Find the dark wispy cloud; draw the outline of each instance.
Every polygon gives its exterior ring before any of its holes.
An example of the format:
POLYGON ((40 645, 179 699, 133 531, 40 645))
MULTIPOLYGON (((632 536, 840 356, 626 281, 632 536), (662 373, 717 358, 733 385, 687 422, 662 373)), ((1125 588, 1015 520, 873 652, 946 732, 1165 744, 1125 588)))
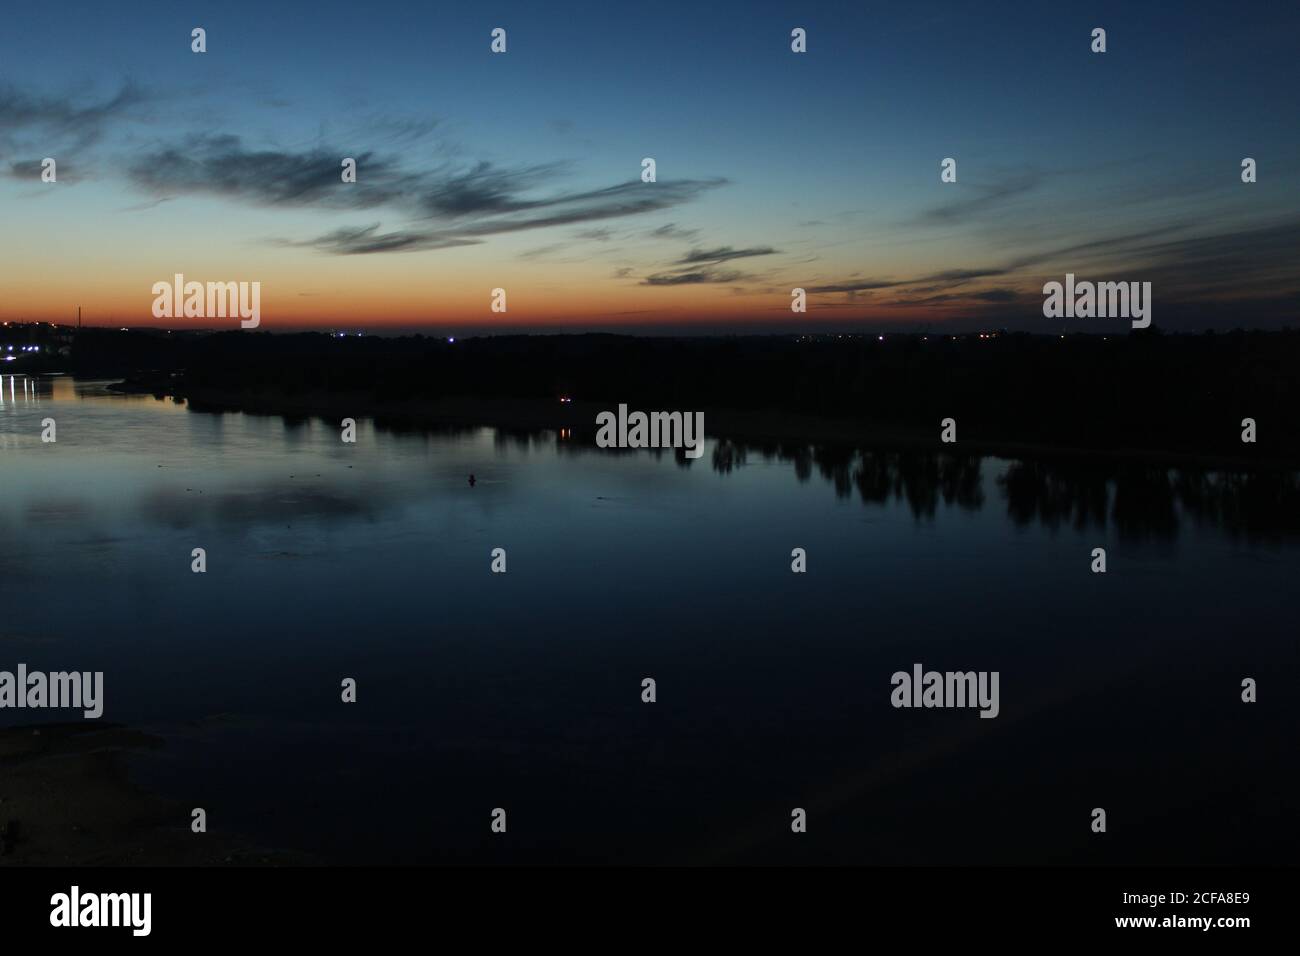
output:
POLYGON ((949 225, 961 223, 1001 206, 1011 200, 1031 191, 1041 183, 1043 177, 1038 171, 1030 170, 1013 175, 998 183, 981 185, 959 181, 943 188, 958 193, 949 200, 920 214, 916 221, 923 225, 949 225))
POLYGON ((808 287, 806 291, 811 294, 852 293, 890 288, 908 284, 908 281, 902 281, 871 279, 852 279, 844 281, 808 287))
POLYGON ((411 145, 426 139, 434 133, 441 121, 435 117, 412 117, 381 115, 369 117, 365 125, 365 134, 368 139, 382 139, 385 143, 401 146, 411 145))
POLYGON ((72 94, 38 95, 7 83, 0 83, 0 129, 15 130, 27 126, 40 126, 81 131, 96 130, 111 118, 119 116, 147 100, 147 94, 133 83, 127 82, 116 93, 106 98, 88 98, 72 94))
POLYGON ((651 238, 660 239, 670 239, 693 240, 698 234, 698 230, 681 228, 674 223, 669 223, 649 231, 647 235, 651 238))
POLYGON ((711 249, 697 249, 689 252, 676 262, 680 265, 691 265, 714 264, 741 258, 770 255, 774 254, 778 251, 770 247, 758 247, 743 249, 738 249, 728 246, 711 249))
MULTIPOLYGON (((1300 291, 1300 267, 1294 251, 1300 247, 1300 217, 1289 217, 1257 225, 1233 227, 1138 245, 1132 251, 1134 258, 1126 270, 1132 277, 1152 282, 1153 292, 1169 301, 1213 298, 1221 295, 1245 300, 1275 295, 1284 290, 1294 303, 1300 291)), ((1293 317, 1300 319, 1293 306, 1293 317)))
MULTIPOLYGON (((569 170, 565 164, 549 163, 507 168, 483 161, 466 166, 440 165, 424 170, 407 170, 392 159, 369 152, 356 154, 357 182, 341 182, 343 151, 323 148, 302 152, 246 148, 239 137, 230 134, 192 136, 180 145, 153 150, 128 166, 128 175, 138 187, 156 196, 216 195, 257 205, 314 206, 342 210, 394 209, 414 224, 382 234, 376 226, 336 230, 308 240, 281 242, 341 254, 422 250, 469 244, 488 236, 558 226, 590 223, 665 210, 687 202, 727 181, 722 179, 661 181, 651 188, 637 180, 588 190, 543 192, 569 170)), ((579 234, 579 239, 609 239, 608 231, 594 229, 579 234)))
MULTIPOLYGON (((173 145, 160 145, 143 153, 127 165, 127 176, 137 187, 156 196, 213 195, 258 205, 316 205, 338 209, 368 209, 414 199, 427 209, 436 209, 452 215, 468 209, 502 206, 512 182, 504 172, 483 167, 437 177, 403 172, 395 162, 369 152, 349 153, 341 150, 321 148, 299 152, 274 149, 248 149, 239 136, 228 134, 198 134, 173 145), (342 183, 342 162, 345 157, 357 160, 357 183, 342 183)), ((538 173, 533 169, 516 172, 513 182, 515 189, 538 173)))
MULTIPOLYGON (((43 182, 42 175, 44 170, 43 163, 43 158, 31 157, 24 159, 13 161, 3 168, 3 175, 21 182, 39 183, 43 182)), ((57 182, 65 184, 76 183, 80 178, 70 161, 64 160, 57 163, 55 167, 57 182)))
POLYGON ((1081 242, 1046 246, 1013 258, 1003 268, 1002 272, 1010 272, 1048 263, 1071 263, 1090 262, 1097 259, 1110 259, 1131 258, 1139 251, 1149 246, 1151 240, 1168 237, 1187 230, 1192 223, 1180 221, 1133 232, 1115 233, 1081 242))
POLYGON ((1095 279, 1113 281, 1150 281, 1160 307, 1186 317, 1196 310, 1209 311, 1205 303, 1231 301, 1242 314, 1235 320, 1248 324, 1259 314, 1286 314, 1288 308, 1300 318, 1300 270, 1293 253, 1300 245, 1300 217, 1291 216, 1264 223, 1207 230, 1187 221, 1173 221, 1163 225, 1050 247, 1018 256, 999 266, 946 270, 913 277, 855 277, 807 286, 808 293, 844 296, 843 303, 854 303, 860 295, 884 291, 885 295, 872 300, 878 306, 938 307, 950 312, 956 307, 978 316, 992 310, 1036 311, 1041 303, 1042 267, 1095 279), (981 286, 981 280, 993 278, 1008 280, 994 287, 981 286))
POLYGON ((646 277, 641 284, 651 286, 674 286, 718 283, 722 284, 752 280, 754 276, 735 271, 706 269, 654 274, 646 277))
POLYGON ((721 184, 722 180, 697 180, 657 184, 653 192, 640 189, 641 183, 629 183, 588 192, 571 194, 531 204, 526 208, 540 211, 532 214, 517 211, 504 215, 493 209, 485 210, 469 221, 414 226, 388 233, 379 233, 377 225, 361 230, 338 230, 316 238, 300 241, 279 240, 280 244, 310 247, 338 254, 349 254, 436 249, 471 244, 490 236, 637 215, 657 211, 690 201, 705 191, 721 184))
MULTIPOLYGON (((901 305, 920 305, 931 306, 967 303, 1004 305, 1021 301, 1025 298, 1025 292, 1009 288, 993 288, 975 292, 960 292, 921 296, 909 296, 898 299, 901 305)), ((1036 303, 1041 303, 1041 297, 1033 299, 1036 303)))
POLYGON ((480 240, 436 236, 416 231, 398 231, 379 233, 380 223, 364 227, 341 228, 306 241, 298 241, 281 239, 273 240, 273 244, 294 247, 307 247, 338 254, 365 254, 449 248, 477 244, 480 240))
POLYGON ((753 281, 756 277, 748 273, 716 267, 734 260, 776 254, 777 250, 767 246, 736 249, 730 246, 705 249, 699 248, 691 250, 673 263, 673 268, 648 275, 642 280, 641 285, 658 286, 671 286, 709 284, 725 284, 753 281))
POLYGON ((519 253, 518 258, 523 259, 546 259, 570 247, 569 243, 556 243, 538 247, 519 253))
POLYGON ((48 142, 67 143, 83 148, 99 140, 111 122, 134 112, 149 99, 146 93, 134 84, 126 81, 116 93, 108 96, 84 96, 73 94, 33 94, 10 84, 0 84, 0 145, 8 148, 29 132, 38 132, 48 142))

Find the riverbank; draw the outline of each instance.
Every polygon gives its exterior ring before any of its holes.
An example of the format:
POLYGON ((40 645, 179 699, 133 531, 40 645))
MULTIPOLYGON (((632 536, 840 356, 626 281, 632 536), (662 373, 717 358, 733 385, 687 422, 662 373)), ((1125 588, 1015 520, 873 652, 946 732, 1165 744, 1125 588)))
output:
MULTIPOLYGON (((594 441, 596 415, 610 409, 608 403, 510 398, 468 397, 381 399, 362 391, 287 391, 186 386, 178 379, 129 379, 107 386, 125 394, 151 394, 183 399, 194 412, 238 412, 294 418, 319 418, 339 424, 343 418, 370 419, 380 428, 454 430, 484 427, 528 431, 568 429, 574 439, 594 441)), ((995 432, 983 432, 975 425, 959 418, 957 443, 941 443, 939 422, 929 429, 820 417, 767 410, 708 408, 703 410, 706 437, 756 448, 778 445, 835 445, 886 450, 943 452, 1029 459, 1089 458, 1160 466, 1236 470, 1295 468, 1297 463, 1256 454, 1237 456, 1157 448, 1104 448, 1026 441, 995 432)))

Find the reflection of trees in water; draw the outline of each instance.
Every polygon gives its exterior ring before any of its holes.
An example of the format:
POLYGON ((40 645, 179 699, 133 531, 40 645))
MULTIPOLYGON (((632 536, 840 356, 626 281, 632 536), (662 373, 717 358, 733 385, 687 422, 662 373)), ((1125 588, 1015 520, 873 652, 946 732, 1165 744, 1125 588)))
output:
POLYGON ((1121 535, 1140 537, 1172 537, 1177 534, 1179 521, 1175 492, 1170 469, 1147 466, 1125 466, 1116 474, 1111 514, 1121 535))
POLYGON ((1199 472, 1185 471, 1176 473, 1173 482, 1183 510, 1198 523, 1224 528, 1232 534, 1253 537, 1278 537, 1300 534, 1300 473, 1281 470, 1248 472, 1199 472))
MULTIPOLYGON (((905 500, 917 517, 933 517, 939 501, 971 510, 977 509, 983 505, 981 458, 975 455, 864 450, 840 445, 803 445, 771 443, 751 445, 766 458, 792 462, 798 481, 808 482, 814 471, 831 484, 839 497, 850 497, 855 491, 864 503, 882 504, 894 499, 905 500)), ((721 472, 729 472, 733 466, 744 463, 744 451, 733 442, 720 442, 715 446, 714 467, 721 472)))
POLYGON ((731 472, 735 468, 745 465, 746 451, 738 443, 723 439, 715 442, 712 455, 712 465, 714 470, 725 475, 731 472))
MULTIPOLYGON (((1280 538, 1300 535, 1300 472, 1289 470, 1224 471, 1199 468, 1171 468, 1135 462, 1075 457, 1010 461, 996 481, 1006 503, 1008 517, 1016 524, 1103 530, 1110 524, 1123 536, 1170 538, 1177 534, 1182 519, 1250 538, 1280 538)), ((796 442, 715 440, 711 453, 712 469, 725 475, 745 466, 749 455, 790 463, 799 482, 808 482, 816 472, 843 499, 855 494, 867 505, 904 501, 916 518, 933 518, 939 503, 973 511, 984 507, 984 456, 943 451, 858 449, 842 445, 812 445, 796 442)), ((682 449, 595 449, 594 434, 529 428, 495 428, 494 446, 519 450, 550 449, 567 457, 594 454, 671 456, 680 467, 689 468, 696 461, 685 457, 682 449)), ((478 427, 428 427, 376 421, 385 430, 459 436, 479 431, 478 427)), ((297 431, 302 421, 292 421, 287 432, 297 431)))
POLYGON ((1076 530, 1104 529, 1111 520, 1121 535, 1143 537, 1173 537, 1179 528, 1177 502, 1170 471, 1166 468, 1137 464, 1110 464, 1093 460, 1066 461, 1017 461, 1010 464, 999 481, 1007 501, 1008 515, 1016 524, 1024 526, 1037 522, 1053 530, 1066 524, 1076 530))
POLYGON ((1105 528, 1109 520, 1122 536, 1174 537, 1182 517, 1244 537, 1283 537, 1300 533, 1300 473, 1282 470, 1231 472, 1194 468, 1172 469, 1139 463, 1053 462, 1019 462, 1011 463, 1001 481, 1007 499, 1009 515, 1020 525, 1037 521, 1054 528, 1067 522, 1077 529, 1105 528))
POLYGON ((1089 463, 1081 463, 1073 473, 1067 473, 1050 463, 1031 461, 1018 461, 1011 464, 999 481, 1007 501, 1008 515, 1016 524, 1023 526, 1039 522, 1052 529, 1067 523, 1077 530, 1105 527, 1108 502, 1108 477, 1105 471, 1089 463))
MULTIPOLYGON (((1064 526, 1078 530, 1115 528, 1123 537, 1173 538, 1183 518, 1248 537, 1282 537, 1300 534, 1300 471, 1223 472, 1198 468, 1171 468, 1143 463, 1073 458, 1011 461, 996 481, 1006 503, 1008 517, 1018 525, 1041 524, 1052 529, 1064 526)), ((939 503, 976 511, 985 504, 983 455, 920 451, 888 451, 782 443, 739 443, 719 441, 714 449, 713 467, 724 474, 745 463, 746 448, 768 458, 792 463, 798 481, 807 482, 815 472, 842 498, 856 494, 865 503, 905 502, 916 518, 933 518, 939 503)))
POLYGON ((980 456, 945 453, 922 454, 907 452, 889 452, 867 451, 859 454, 851 465, 853 485, 864 502, 883 503, 892 498, 905 500, 915 517, 933 517, 940 499, 948 506, 955 505, 967 510, 977 510, 984 504, 980 456))

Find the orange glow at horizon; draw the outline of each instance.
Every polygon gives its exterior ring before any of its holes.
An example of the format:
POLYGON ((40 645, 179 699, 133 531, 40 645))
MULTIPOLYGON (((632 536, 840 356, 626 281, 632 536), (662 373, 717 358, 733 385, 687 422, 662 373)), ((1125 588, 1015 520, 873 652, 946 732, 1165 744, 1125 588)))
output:
MULTIPOLYGON (((600 289, 595 282, 561 288, 554 282, 505 284, 507 312, 491 312, 493 285, 469 282, 430 284, 430 290, 338 288, 304 293, 274 281, 260 281, 260 330, 343 327, 375 329, 450 326, 490 332, 494 326, 681 325, 736 322, 782 325, 794 329, 811 321, 828 322, 871 320, 934 320, 934 311, 882 303, 849 308, 842 303, 824 304, 810 295, 808 313, 791 313, 789 293, 737 294, 725 288, 692 286, 662 288, 629 284, 600 289)), ((238 318, 154 317, 152 283, 171 279, 165 276, 129 289, 119 280, 94 289, 62 287, 53 291, 29 287, 13 290, 0 306, 0 319, 7 321, 41 321, 75 326, 79 307, 86 327, 134 327, 214 329, 239 327, 238 318)))

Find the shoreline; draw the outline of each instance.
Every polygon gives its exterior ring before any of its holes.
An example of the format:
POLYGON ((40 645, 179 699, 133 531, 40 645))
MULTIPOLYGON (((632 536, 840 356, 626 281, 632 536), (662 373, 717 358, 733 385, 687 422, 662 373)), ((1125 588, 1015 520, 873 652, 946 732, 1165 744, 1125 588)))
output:
POLYGON ((265 849, 237 835, 219 832, 191 833, 189 806, 144 789, 132 781, 129 766, 131 754, 167 746, 161 737, 119 724, 91 725, 77 722, 7 727, 0 730, 0 867, 85 866, 185 866, 302 865, 308 862, 301 854, 265 849))
MULTIPOLYGON (((107 385, 109 390, 125 394, 146 394, 184 400, 191 411, 214 413, 236 412, 292 418, 369 419, 379 428, 510 429, 541 430, 573 429, 577 435, 596 432, 595 415, 609 410, 607 403, 577 401, 566 404, 543 399, 455 397, 398 401, 376 399, 368 393, 323 391, 289 394, 279 391, 173 387, 171 383, 124 380, 107 385)), ((1167 449, 1116 448, 1105 449, 1034 442, 994 436, 959 437, 959 443, 950 445, 939 442, 937 426, 932 430, 752 409, 704 408, 705 436, 716 440, 758 446, 775 443, 872 447, 884 450, 970 454, 1012 459, 1098 459, 1106 462, 1238 471, 1300 469, 1300 462, 1279 458, 1261 458, 1167 449)))

